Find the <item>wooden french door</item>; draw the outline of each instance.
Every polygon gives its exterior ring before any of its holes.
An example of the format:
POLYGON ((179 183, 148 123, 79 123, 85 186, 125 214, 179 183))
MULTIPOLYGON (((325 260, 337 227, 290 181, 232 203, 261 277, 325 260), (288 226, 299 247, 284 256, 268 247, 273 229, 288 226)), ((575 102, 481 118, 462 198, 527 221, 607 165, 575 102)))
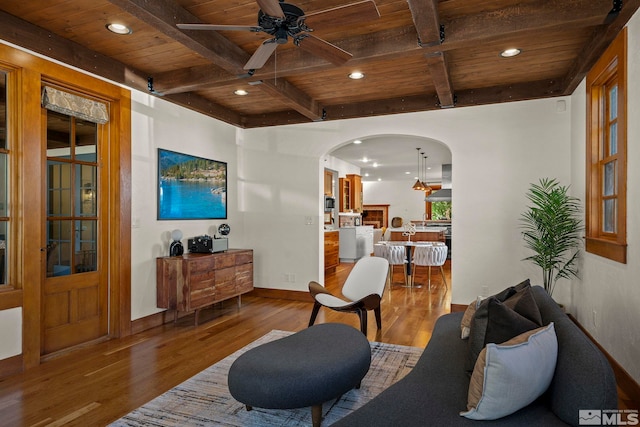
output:
POLYGON ((42 339, 41 354, 44 355, 107 336, 109 315, 107 260, 107 196, 106 177, 100 176, 108 142, 108 127, 56 112, 43 109, 43 148, 46 153, 43 206, 44 215, 43 234, 46 240, 46 266, 42 289, 42 339))

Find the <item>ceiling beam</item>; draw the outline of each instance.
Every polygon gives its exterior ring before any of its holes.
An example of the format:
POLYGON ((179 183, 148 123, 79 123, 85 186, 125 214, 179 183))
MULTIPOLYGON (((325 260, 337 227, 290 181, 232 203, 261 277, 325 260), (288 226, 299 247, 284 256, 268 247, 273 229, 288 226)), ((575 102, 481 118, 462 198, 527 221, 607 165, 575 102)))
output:
MULTIPOLYGON (((412 16, 413 21, 418 35, 419 43, 420 47, 436 47, 441 45, 443 41, 438 11, 438 0, 407 0, 412 16)), ((442 108, 449 108, 454 106, 454 93, 444 52, 437 51, 426 55, 427 65, 442 108)))
POLYGON ((233 75, 241 75, 246 73, 243 69, 243 65, 249 60, 250 55, 216 31, 194 31, 184 32, 176 27, 177 23, 203 23, 198 18, 171 0, 156 0, 152 1, 140 0, 107 0, 112 4, 156 29, 163 34, 177 41, 215 64, 233 75))
POLYGON ((278 79, 275 81, 262 81, 257 87, 266 93, 277 99, 302 115, 313 121, 323 121, 325 117, 322 107, 314 100, 310 98, 307 94, 300 90, 284 79, 278 79))
MULTIPOLYGON (((432 22, 429 30, 421 35, 422 49, 428 54, 469 47, 481 41, 499 40, 509 35, 543 29, 548 31, 560 28, 580 28, 586 24, 596 25, 602 22, 611 6, 610 1, 576 0, 550 0, 542 5, 536 2, 478 14, 441 22, 445 27, 446 39, 441 45, 439 42, 432 45, 428 42, 439 27, 432 22)), ((354 55, 349 64, 356 66, 360 63, 376 59, 382 60, 402 57, 414 54, 420 47, 417 42, 417 27, 414 25, 335 41, 331 42, 354 55)), ((167 72, 154 76, 154 83, 159 92, 176 93, 229 84, 238 77, 234 75, 227 76, 216 72, 212 66, 201 66, 172 72, 167 72)), ((289 49, 278 54, 277 77, 283 77, 331 69, 334 65, 298 49, 289 49)), ((266 80, 275 78, 276 72, 273 61, 269 61, 262 69, 257 70, 253 78, 266 80)), ((420 5, 433 4, 434 0, 411 0, 412 8, 416 8, 420 5)), ((622 13, 638 8, 626 3, 622 13)), ((423 13, 418 15, 418 21, 433 19, 423 13)))
MULTIPOLYGON (((243 67, 251 56, 216 31, 191 31, 187 34, 176 27, 176 23, 203 23, 199 19, 173 1, 169 0, 108 0, 113 4, 163 33, 210 60, 216 65, 233 75, 240 76, 247 74, 243 67)), ((285 103, 293 109, 312 120, 322 120, 322 111, 308 96, 286 81, 281 81, 276 84, 270 83, 263 83, 262 88, 285 103)), ((160 93, 162 93, 156 84, 154 76, 154 89, 160 93)))
POLYGON ((455 100, 454 93, 446 60, 446 52, 437 52, 437 53, 425 55, 427 62, 429 71, 438 96, 439 102, 441 108, 450 108, 455 106, 455 100))
POLYGON ((582 28, 601 24, 610 9, 612 4, 610 0, 547 0, 543 2, 528 2, 493 11, 463 16, 444 22, 446 38, 441 46, 425 47, 427 51, 433 52, 450 50, 468 46, 479 41, 534 31, 562 29, 582 28))
POLYGON ((42 28, 0 10, 0 39, 37 53, 96 75, 101 76, 110 80, 142 91, 147 89, 147 74, 140 70, 135 69, 111 58, 89 49, 75 42, 68 40, 42 28))
POLYGON ((432 46, 437 46, 441 45, 440 28, 440 23, 438 9, 438 0, 407 0, 407 1, 418 36, 421 47, 432 46))
MULTIPOLYGON (((349 61, 349 65, 355 66, 373 60, 405 57, 420 50, 415 29, 412 25, 400 28, 386 30, 375 33, 343 39, 332 43, 353 54, 353 58, 349 61)), ((176 70, 154 75, 154 85, 160 93, 176 93, 216 86, 223 86, 237 81, 237 76, 216 72, 215 66, 209 65, 176 70)), ((273 61, 268 62, 263 68, 257 70, 250 80, 270 80, 276 78, 334 69, 334 65, 324 60, 297 48, 293 48, 278 53, 277 70, 273 61)))
MULTIPOLYGON (((75 42, 66 39, 35 25, 0 10, 0 38, 21 47, 58 61, 131 88, 146 92, 148 91, 148 74, 83 46, 75 42)), ((240 115, 195 94, 188 94, 188 96, 182 96, 172 97, 172 101, 191 109, 235 125, 240 124, 240 115)))
POLYGON ((589 71, 605 51, 618 34, 640 7, 640 0, 627 0, 623 2, 623 7, 616 19, 608 25, 599 27, 594 31, 590 40, 584 47, 577 60, 573 63, 572 67, 565 77, 562 85, 565 95, 570 95, 585 77, 589 71))
MULTIPOLYGON (((456 106, 473 106, 562 96, 562 90, 560 80, 543 80, 539 81, 477 89, 464 90, 457 93, 457 101, 456 106)), ((354 104, 325 105, 327 120, 336 120, 387 115, 405 113, 437 110, 441 108, 435 92, 431 97, 420 95, 372 101, 354 104)), ((277 112, 268 114, 244 116, 242 120, 244 128, 286 125, 305 122, 304 118, 288 112, 277 112)))

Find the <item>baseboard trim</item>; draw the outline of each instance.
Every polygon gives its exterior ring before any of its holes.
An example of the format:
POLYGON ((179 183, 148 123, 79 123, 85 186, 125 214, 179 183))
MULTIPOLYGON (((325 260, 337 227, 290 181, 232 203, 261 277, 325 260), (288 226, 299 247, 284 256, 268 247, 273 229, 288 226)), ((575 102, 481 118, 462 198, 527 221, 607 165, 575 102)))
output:
POLYGON ((23 371, 23 358, 22 354, 0 360, 0 379, 3 379, 12 375, 19 373, 23 371))
POLYGON ((160 326, 166 323, 173 322, 175 318, 175 310, 167 310, 162 312, 157 313, 137 319, 131 322, 131 328, 132 334, 136 334, 155 327, 160 326))
POLYGON ((252 296, 265 298, 282 299, 296 301, 309 302, 313 302, 313 299, 309 293, 310 292, 304 291, 282 290, 280 289, 258 288, 254 288, 254 290, 248 294, 252 296))
POLYGON ((450 306, 450 310, 452 313, 455 312, 463 312, 467 310, 468 305, 460 304, 451 304, 450 306))
POLYGON ((619 390, 625 395, 623 396, 619 396, 619 401, 624 402, 628 409, 640 409, 640 385, 631 376, 598 342, 578 321, 573 315, 568 314, 569 317, 582 331, 600 350, 608 360, 614 372, 619 390))

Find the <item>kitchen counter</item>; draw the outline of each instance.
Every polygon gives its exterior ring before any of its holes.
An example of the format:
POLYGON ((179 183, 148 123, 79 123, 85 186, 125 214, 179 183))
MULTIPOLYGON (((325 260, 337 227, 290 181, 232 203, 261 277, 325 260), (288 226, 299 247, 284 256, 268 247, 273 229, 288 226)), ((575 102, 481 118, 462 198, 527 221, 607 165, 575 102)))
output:
MULTIPOLYGON (((430 226, 416 226, 415 230, 417 231, 415 232, 446 232, 447 228, 448 227, 430 226)), ((398 228, 390 228, 389 231, 394 232, 404 232, 406 231, 403 226, 398 228)))
POLYGON ((390 233, 390 241, 404 241, 408 240, 415 241, 438 241, 445 242, 446 240, 445 232, 447 231, 447 227, 429 227, 417 226, 415 235, 409 236, 402 235, 406 231, 403 227, 399 228, 393 228, 389 229, 390 233))

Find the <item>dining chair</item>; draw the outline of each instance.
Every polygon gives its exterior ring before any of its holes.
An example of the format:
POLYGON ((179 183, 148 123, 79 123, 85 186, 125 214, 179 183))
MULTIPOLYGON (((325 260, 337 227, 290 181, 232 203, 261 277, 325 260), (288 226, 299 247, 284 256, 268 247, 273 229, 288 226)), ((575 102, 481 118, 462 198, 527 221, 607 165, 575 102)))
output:
POLYGON ((385 258, 377 257, 363 257, 357 261, 343 285, 342 293, 348 300, 336 297, 323 286, 313 280, 308 285, 310 294, 314 299, 314 305, 308 326, 313 326, 320 308, 324 307, 341 312, 354 312, 359 316, 361 332, 366 335, 367 331, 367 310, 374 310, 378 329, 381 329, 381 317, 380 304, 385 287, 389 267, 388 262, 385 258))
MULTIPOLYGON (((389 246, 384 243, 376 243, 378 244, 374 244, 374 256, 377 257, 383 258, 388 260, 388 258, 389 246)), ((391 270, 389 266, 387 276, 387 282, 390 287, 391 283, 391 270)))
POLYGON ((412 283, 415 283, 415 274, 418 266, 428 266, 428 285, 430 290, 431 284, 431 267, 436 266, 440 268, 444 285, 448 288, 443 268, 443 266, 447 258, 447 246, 441 242, 433 242, 428 244, 418 245, 413 248, 413 254, 412 261, 413 265, 412 274, 412 283))
POLYGON ((402 269, 404 277, 404 286, 408 286, 407 273, 406 265, 408 261, 406 255, 406 250, 405 246, 401 245, 388 245, 387 259, 389 263, 390 275, 390 285, 394 282, 392 282, 394 267, 399 265, 402 266, 402 269))

